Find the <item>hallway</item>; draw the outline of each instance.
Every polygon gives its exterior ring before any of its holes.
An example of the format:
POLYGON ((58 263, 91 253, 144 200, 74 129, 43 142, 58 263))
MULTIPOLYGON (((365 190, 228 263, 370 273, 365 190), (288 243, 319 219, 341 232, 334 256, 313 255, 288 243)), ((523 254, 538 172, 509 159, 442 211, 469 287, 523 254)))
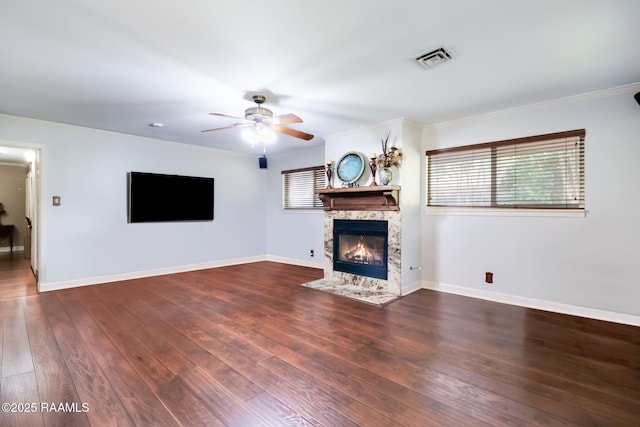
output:
POLYGON ((10 252, 0 252, 0 301, 10 299, 27 296, 38 295, 35 278, 30 265, 30 260, 24 258, 24 253, 21 251, 14 251, 12 255, 10 252))

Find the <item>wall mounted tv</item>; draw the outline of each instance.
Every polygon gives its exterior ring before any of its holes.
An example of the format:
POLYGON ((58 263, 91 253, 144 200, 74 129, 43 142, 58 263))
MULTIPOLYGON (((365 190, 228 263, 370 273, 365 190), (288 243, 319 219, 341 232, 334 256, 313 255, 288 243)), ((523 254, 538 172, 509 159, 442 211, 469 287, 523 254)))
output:
POLYGON ((214 178, 159 174, 142 172, 129 172, 127 181, 128 187, 127 195, 128 199, 128 223, 155 222, 202 221, 212 221, 214 217, 214 178))

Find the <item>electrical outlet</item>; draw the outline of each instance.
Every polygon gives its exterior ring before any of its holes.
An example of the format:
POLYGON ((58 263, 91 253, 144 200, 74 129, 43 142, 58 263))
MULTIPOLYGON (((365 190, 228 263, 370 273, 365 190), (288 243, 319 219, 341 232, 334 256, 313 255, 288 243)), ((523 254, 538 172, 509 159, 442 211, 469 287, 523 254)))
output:
POLYGON ((312 249, 310 249, 309 254, 310 257, 314 257, 315 255, 314 250, 312 249))
POLYGON ((493 273, 491 272, 486 272, 485 275, 485 282, 489 284, 493 283, 493 273))

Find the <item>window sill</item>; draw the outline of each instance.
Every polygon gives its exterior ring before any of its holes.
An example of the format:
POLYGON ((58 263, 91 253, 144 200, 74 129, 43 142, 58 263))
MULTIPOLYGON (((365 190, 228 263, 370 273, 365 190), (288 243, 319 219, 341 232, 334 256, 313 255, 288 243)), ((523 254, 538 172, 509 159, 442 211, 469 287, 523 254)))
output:
POLYGON ((582 209, 528 209, 490 208, 469 208, 447 207, 425 207, 425 214, 430 215, 440 215, 447 216, 451 215, 466 216, 502 216, 547 217, 558 217, 581 218, 586 217, 586 210, 582 209))

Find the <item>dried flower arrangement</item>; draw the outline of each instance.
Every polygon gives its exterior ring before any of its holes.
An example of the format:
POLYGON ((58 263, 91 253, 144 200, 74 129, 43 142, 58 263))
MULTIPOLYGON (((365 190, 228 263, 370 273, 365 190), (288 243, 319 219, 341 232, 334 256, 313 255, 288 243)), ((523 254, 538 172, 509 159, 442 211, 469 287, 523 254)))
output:
POLYGON ((394 166, 398 168, 400 167, 404 158, 402 150, 394 146, 388 147, 389 142, 390 132, 387 132, 386 137, 381 139, 382 145, 382 154, 378 155, 376 162, 380 167, 387 168, 394 166))

